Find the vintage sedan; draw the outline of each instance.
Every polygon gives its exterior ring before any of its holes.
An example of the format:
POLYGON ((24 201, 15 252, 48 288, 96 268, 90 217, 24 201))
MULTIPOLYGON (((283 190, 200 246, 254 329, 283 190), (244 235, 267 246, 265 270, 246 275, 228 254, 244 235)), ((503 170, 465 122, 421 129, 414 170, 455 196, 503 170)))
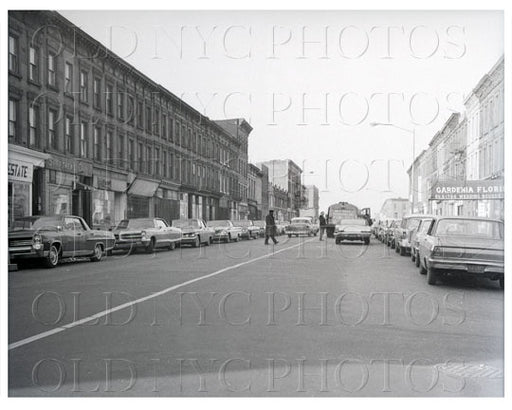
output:
POLYGON ((395 243, 395 252, 401 254, 399 255, 404 256, 411 252, 411 238, 412 234, 417 228, 421 220, 430 216, 423 214, 418 214, 416 215, 407 215, 403 217, 399 225, 395 227, 393 231, 393 235, 395 243))
POLYGON ((207 226, 214 229, 214 233, 213 240, 220 242, 222 241, 227 243, 233 241, 237 242, 241 237, 242 230, 241 227, 235 226, 231 220, 212 220, 207 223, 207 226))
POLYGON ((424 238, 428 231, 433 220, 433 217, 429 218, 421 219, 417 228, 412 232, 411 239, 410 244, 411 242, 411 259, 416 265, 416 267, 419 267, 419 258, 417 257, 419 249, 419 244, 424 238))
POLYGON ((396 245, 396 240, 395 242, 394 234, 395 228, 396 228, 400 225, 400 221, 398 220, 394 220, 389 223, 389 224, 387 228, 385 229, 384 234, 384 243, 389 247, 391 247, 391 249, 394 249, 396 245))
POLYGON ((318 232, 318 226, 313 223, 311 217, 296 217, 291 219, 290 224, 285 227, 285 233, 288 237, 304 235, 310 236, 312 235, 316 236, 318 232))
POLYGON ((259 230, 258 235, 260 237, 264 237, 265 235, 265 230, 266 224, 264 220, 256 220, 252 222, 254 223, 253 224, 258 227, 259 230))
POLYGON ((194 247, 198 247, 202 244, 209 245, 213 242, 214 230, 210 227, 207 226, 205 221, 201 219, 184 219, 180 220, 172 220, 172 226, 181 229, 182 233, 181 245, 186 244, 192 245, 194 247))
POLYGON ((111 232, 99 230, 92 230, 82 218, 77 216, 67 215, 63 216, 38 216, 26 217, 15 220, 8 235, 9 239, 9 254, 11 261, 21 261, 29 259, 40 259, 47 268, 54 268, 63 258, 89 257, 93 261, 100 261, 105 253, 109 253, 114 248, 115 238, 111 232))
POLYGON ((363 241, 367 246, 370 242, 371 230, 367 220, 363 218, 358 218, 356 219, 345 219, 338 222, 335 227, 334 234, 336 244, 340 244, 343 240, 356 241, 363 241))
POLYGON ((427 274, 427 283, 434 286, 440 276, 451 274, 457 274, 472 275, 499 281, 500 287, 504 288, 504 225, 502 221, 487 218, 459 217, 446 216, 448 217, 438 217, 434 219, 424 239, 419 243, 419 265, 420 273, 427 274))
POLYGON ((142 249, 149 253, 153 253, 156 248, 165 248, 172 250, 180 243, 182 236, 182 232, 180 228, 172 227, 163 219, 159 218, 132 218, 122 220, 115 229, 114 232, 116 239, 116 244, 115 249, 127 249, 130 251, 138 249, 142 249))
POLYGON ((233 222, 236 226, 241 228, 242 230, 241 234, 241 238, 249 239, 249 240, 253 238, 258 238, 260 233, 260 229, 259 227, 254 225, 252 220, 238 220, 240 221, 235 221, 233 222))

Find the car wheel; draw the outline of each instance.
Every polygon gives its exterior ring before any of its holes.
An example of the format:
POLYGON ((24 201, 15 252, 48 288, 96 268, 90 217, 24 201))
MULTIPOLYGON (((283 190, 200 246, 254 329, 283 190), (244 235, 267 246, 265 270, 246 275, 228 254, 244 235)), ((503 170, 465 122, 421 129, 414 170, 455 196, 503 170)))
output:
POLYGON ((240 236, 238 234, 234 240, 236 242, 238 242, 240 240, 240 236))
POLYGON ((400 248, 399 244, 396 244, 395 242, 394 250, 395 248, 395 253, 399 253, 400 252, 400 248))
POLYGON ((396 249, 396 245, 395 241, 391 241, 391 246, 390 244, 391 249, 396 249))
POLYGON ((437 273, 435 269, 430 267, 427 270, 427 283, 430 285, 435 285, 437 281, 437 273))
POLYGON ((107 255, 105 256, 112 256, 113 255, 113 251, 111 250, 107 250, 105 254, 107 255))
POLYGON ((414 248, 413 250, 411 247, 410 258, 411 256, 411 261, 414 263, 416 259, 415 254, 414 248))
POLYGON ((59 262, 60 258, 60 253, 59 248, 55 245, 51 245, 49 251, 48 256, 44 259, 44 263, 45 267, 49 268, 53 268, 57 266, 59 262))
POLYGON ((192 246, 195 248, 199 247, 200 245, 200 238, 197 236, 192 246))
POLYGON ((369 245, 370 243, 370 239, 368 238, 366 239, 364 239, 364 241, 365 245, 369 245))
POLYGON ((416 267, 419 267, 420 265, 420 260, 419 255, 415 255, 415 263, 416 267))
POLYGON ((211 238, 212 237, 208 238, 207 239, 204 244, 206 245, 204 246, 209 246, 211 243, 211 238))
POLYGON ((341 242, 341 239, 340 238, 337 238, 336 237, 335 242, 338 246, 341 242))
POLYGON ((103 255, 103 249, 102 245, 98 244, 96 244, 94 249, 94 253, 92 257, 91 256, 91 261, 95 262, 99 262, 102 259, 103 255))
POLYGON ((293 236, 290 234, 288 234, 288 238, 291 238, 293 236))
POLYGON ((171 252, 172 251, 175 249, 176 246, 176 243, 173 241, 172 240, 169 244, 168 248, 171 252))
POLYGON ((228 238, 226 239, 226 243, 232 242, 231 241, 232 239, 230 234, 228 234, 228 238))
POLYGON ((499 281, 499 285, 501 289, 504 289, 504 278, 500 278, 499 281))
POLYGON ((153 238, 151 238, 150 242, 146 248, 146 253, 153 253, 155 248, 155 239, 153 238))
POLYGON ((418 262, 419 272, 420 274, 425 275, 427 272, 426 268, 424 268, 420 258, 420 257, 419 253, 417 257, 418 262))
POLYGON ((402 256, 406 256, 406 250, 402 247, 400 247, 400 255, 402 256))

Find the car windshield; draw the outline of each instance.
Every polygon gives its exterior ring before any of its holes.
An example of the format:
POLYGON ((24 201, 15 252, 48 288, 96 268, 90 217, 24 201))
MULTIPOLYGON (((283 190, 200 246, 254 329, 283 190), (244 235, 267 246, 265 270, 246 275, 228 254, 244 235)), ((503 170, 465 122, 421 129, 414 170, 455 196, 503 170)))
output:
POLYGON ((486 220, 464 219, 441 219, 438 223, 436 230, 436 235, 451 235, 468 236, 493 239, 503 239, 503 223, 498 221, 486 220))
POLYGON ((117 227, 117 229, 142 229, 147 228, 154 227, 154 223, 153 219, 130 219, 128 220, 122 220, 117 227))
POLYGON ((35 230, 55 230, 59 226, 61 226, 61 221, 59 218, 49 217, 43 217, 35 218, 32 217, 28 218, 24 218, 16 219, 13 223, 11 229, 14 230, 32 229, 35 230))
POLYGON ((172 222, 172 226, 180 228, 195 228, 199 227, 198 221, 196 220, 173 220, 172 222))
POLYGON ((408 229, 414 230, 417 229, 420 223, 421 219, 419 218, 408 218, 406 221, 405 227, 408 229))
POLYGON ((339 224, 340 225, 350 225, 365 226, 367 225, 367 221, 366 220, 361 218, 362 219, 345 219, 340 221, 339 224))
POLYGON ((253 225, 251 220, 239 220, 241 221, 237 221, 236 224, 237 226, 244 227, 253 226, 253 225))
POLYGON ((302 224, 311 223, 311 220, 307 218, 294 218, 291 220, 291 224, 302 224))
POLYGON ((225 220, 215 220, 213 221, 209 221, 208 224, 209 226, 214 227, 228 227, 230 226, 229 221, 225 220))

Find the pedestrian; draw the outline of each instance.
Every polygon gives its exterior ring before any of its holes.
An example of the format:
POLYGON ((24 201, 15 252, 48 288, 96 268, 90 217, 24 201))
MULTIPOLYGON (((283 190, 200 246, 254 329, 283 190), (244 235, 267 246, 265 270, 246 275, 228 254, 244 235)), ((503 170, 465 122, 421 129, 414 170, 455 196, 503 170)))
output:
POLYGON ((325 231, 326 227, 326 219, 324 215, 324 214, 323 210, 320 214, 319 218, 319 222, 320 228, 319 226, 320 231, 319 240, 322 241, 323 239, 323 235, 325 231))
POLYGON ((265 241, 265 245, 268 245, 269 236, 273 241, 275 245, 279 242, 275 239, 276 227, 275 221, 274 217, 273 210, 269 210, 269 214, 266 216, 265 241))

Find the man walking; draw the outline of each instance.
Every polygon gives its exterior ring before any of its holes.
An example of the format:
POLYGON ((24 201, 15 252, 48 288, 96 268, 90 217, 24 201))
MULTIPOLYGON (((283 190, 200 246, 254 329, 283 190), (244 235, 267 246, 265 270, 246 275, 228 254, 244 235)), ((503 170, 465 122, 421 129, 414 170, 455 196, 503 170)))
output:
POLYGON ((273 213, 273 210, 269 210, 269 213, 266 217, 266 221, 265 219, 266 224, 265 237, 265 245, 268 245, 269 236, 273 241, 275 245, 279 242, 275 239, 276 226, 273 213))
POLYGON ((319 240, 322 241, 323 239, 323 235, 325 231, 326 227, 326 219, 324 215, 324 212, 322 211, 319 217, 319 222, 320 228, 319 226, 320 231, 319 240))

